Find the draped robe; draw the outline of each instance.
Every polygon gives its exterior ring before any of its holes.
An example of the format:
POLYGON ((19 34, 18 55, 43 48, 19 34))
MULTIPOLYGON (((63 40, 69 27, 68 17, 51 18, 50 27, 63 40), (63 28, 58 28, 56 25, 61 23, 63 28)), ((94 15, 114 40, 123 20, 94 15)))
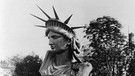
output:
POLYGON ((83 64, 79 63, 78 62, 76 66, 76 63, 75 66, 71 64, 65 65, 56 66, 54 63, 54 61, 55 53, 50 51, 47 51, 46 56, 41 66, 39 71, 41 75, 42 76, 87 76, 89 75, 85 75, 88 73, 85 74, 84 72, 88 72, 92 70, 92 66, 90 64, 90 68, 87 69, 87 71, 84 71, 85 68, 83 67, 87 65, 82 65, 83 64), (76 72, 74 68, 73 70, 73 66, 79 70, 77 71, 76 72), (80 66, 79 64, 80 64, 81 64, 80 66))

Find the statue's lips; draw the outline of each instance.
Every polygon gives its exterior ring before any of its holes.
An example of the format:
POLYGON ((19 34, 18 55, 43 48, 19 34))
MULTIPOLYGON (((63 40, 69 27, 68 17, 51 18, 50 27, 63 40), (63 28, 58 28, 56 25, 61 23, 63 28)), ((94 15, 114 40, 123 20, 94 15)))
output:
POLYGON ((50 46, 51 49, 55 49, 55 47, 54 46, 50 46))

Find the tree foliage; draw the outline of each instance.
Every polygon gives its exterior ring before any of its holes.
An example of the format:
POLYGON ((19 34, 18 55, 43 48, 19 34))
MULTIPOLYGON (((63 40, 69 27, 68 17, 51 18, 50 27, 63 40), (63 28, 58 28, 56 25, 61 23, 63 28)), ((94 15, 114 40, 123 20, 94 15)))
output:
POLYGON ((39 57, 38 55, 28 55, 20 61, 17 61, 15 64, 15 71, 14 69, 15 76, 40 76, 39 69, 41 65, 42 61, 39 57))
MULTIPOLYGON (((93 68, 94 68, 92 72, 93 72, 93 75, 104 76, 109 76, 121 74, 119 73, 121 72, 117 69, 121 67, 122 56, 121 53, 123 48, 125 44, 125 37, 121 32, 120 30, 122 26, 118 21, 113 18, 112 18, 108 16, 104 16, 99 18, 98 18, 95 20, 91 21, 89 25, 84 32, 85 32, 85 34, 84 38, 88 39, 88 40, 90 43, 84 46, 88 46, 88 48, 92 48, 91 51, 92 51, 92 55, 87 55, 84 59, 91 62, 93 66, 93 68)), ((86 51, 85 49, 84 51, 86 51)))
POLYGON ((4 75, 9 75, 14 76, 15 65, 14 67, 15 63, 17 63, 21 61, 21 57, 18 55, 15 56, 11 57, 6 60, 1 60, 0 63, 0 69, 1 67, 4 71, 3 72, 4 75))
POLYGON ((129 33, 129 38, 128 42, 129 40, 128 45, 130 45, 126 47, 127 60, 126 63, 127 69, 126 70, 128 71, 128 75, 130 76, 134 76, 135 74, 135 48, 134 39, 133 41, 134 34, 133 33, 129 33))

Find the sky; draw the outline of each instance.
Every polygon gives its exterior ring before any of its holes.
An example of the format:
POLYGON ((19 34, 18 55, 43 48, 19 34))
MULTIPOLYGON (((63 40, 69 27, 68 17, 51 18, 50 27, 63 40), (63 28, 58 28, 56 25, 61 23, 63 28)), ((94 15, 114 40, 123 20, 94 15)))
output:
MULTIPOLYGON (((45 33, 45 29, 36 27, 33 25, 44 25, 44 23, 30 15, 31 13, 47 20, 47 17, 38 9, 36 5, 39 5, 44 11, 48 13, 49 16, 54 17, 52 6, 54 6, 58 14, 59 18, 63 21, 67 19, 72 13, 73 15, 69 23, 71 26, 75 26, 89 24, 89 22, 99 17, 106 16, 110 16, 114 18, 119 21, 122 25, 123 26, 122 31, 126 36, 129 28, 129 32, 131 32, 135 33, 135 27, 134 29, 135 21, 135 0, 0 0, 0 60, 2 60, 18 54, 21 55, 27 55, 32 53, 33 52, 41 57, 44 57, 47 50, 51 48, 48 45, 48 40, 44 33, 45 33)), ((81 35, 82 30, 77 30, 76 33, 77 31, 78 38, 82 39, 82 33, 81 35)))

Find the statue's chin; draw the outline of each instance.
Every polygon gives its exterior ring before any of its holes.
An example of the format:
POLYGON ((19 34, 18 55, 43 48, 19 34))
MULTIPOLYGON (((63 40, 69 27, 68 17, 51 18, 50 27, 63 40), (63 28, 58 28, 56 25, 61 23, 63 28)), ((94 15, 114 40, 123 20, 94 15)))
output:
POLYGON ((57 50, 55 49, 50 49, 54 52, 57 50))

